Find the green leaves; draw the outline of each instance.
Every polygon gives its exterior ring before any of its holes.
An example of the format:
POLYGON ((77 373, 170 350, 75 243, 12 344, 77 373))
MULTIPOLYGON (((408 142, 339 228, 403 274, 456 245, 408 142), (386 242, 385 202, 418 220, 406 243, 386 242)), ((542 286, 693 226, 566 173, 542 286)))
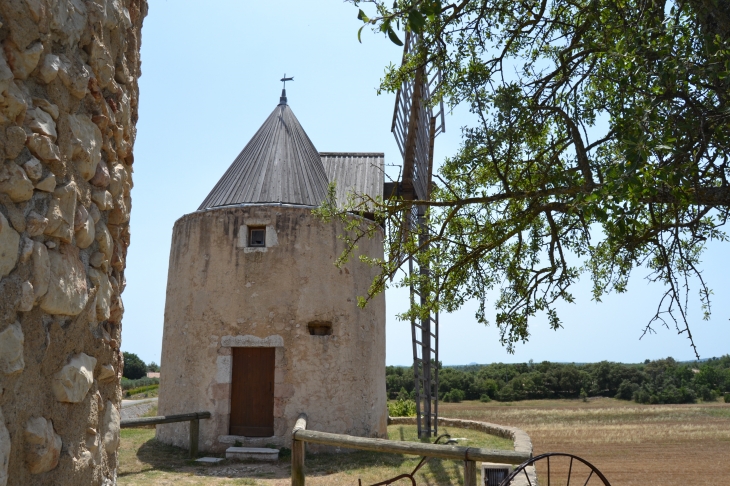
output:
POLYGON ((442 2, 439 0, 434 1, 426 1, 421 4, 420 11, 422 15, 426 16, 433 21, 437 15, 441 13, 442 9, 442 2))
POLYGON ((395 44, 399 46, 403 46, 403 42, 401 41, 393 30, 392 28, 388 27, 387 30, 387 34, 390 40, 395 44))
POLYGON ((414 254, 431 265, 431 279, 405 278, 394 285, 427 285, 429 299, 424 306, 414 306, 404 317, 420 316, 435 308, 454 311, 470 299, 480 303, 475 318, 482 323, 495 322, 508 349, 530 335, 529 326, 536 318, 554 328, 559 327, 558 302, 572 302, 571 288, 582 274, 592 279, 594 300, 609 292, 624 292, 635 269, 649 270, 651 279, 668 290, 654 319, 670 314, 678 320, 677 331, 688 332, 686 294, 692 285, 699 289, 701 309, 709 308, 711 292, 700 276, 700 258, 706 239, 726 239, 722 226, 730 215, 730 116, 730 41, 727 26, 709 22, 697 0, 681 3, 676 0, 656 11, 640 0, 577 2, 554 0, 545 6, 535 0, 517 4, 512 0, 469 0, 446 5, 432 0, 399 0, 392 5, 375 0, 377 16, 367 17, 361 10, 358 17, 401 47, 398 29, 418 35, 419 48, 400 66, 388 66, 380 90, 396 92, 425 58, 442 72, 438 93, 451 105, 465 104, 474 115, 474 123, 464 128, 461 149, 443 162, 434 161, 441 181, 429 214, 433 229, 429 252, 419 251, 419 235, 402 229, 414 202, 393 200, 379 205, 376 217, 388 228, 385 260, 378 264, 383 273, 372 291, 384 288, 405 257, 414 254))
MULTIPOLYGON (((397 35, 391 26, 391 19, 381 19, 380 30, 387 35, 390 40, 395 44, 399 46, 403 46, 403 42, 399 39, 397 35)), ((362 26, 358 29, 357 37, 358 35, 358 41, 362 43, 361 37, 361 33, 364 28, 367 24, 377 24, 379 19, 370 19, 360 8, 357 18, 366 24, 362 26)))
MULTIPOLYGON (((375 2, 377 9, 381 16, 372 18, 368 17, 362 9, 359 9, 357 18, 367 24, 377 25, 380 31, 384 33, 395 44, 403 47, 403 43, 391 25, 395 25, 400 28, 401 21, 405 29, 418 34, 422 34, 426 29, 428 22, 435 22, 442 11, 442 5, 441 0, 427 0, 419 2, 416 0, 413 5, 402 10, 400 10, 397 2, 394 2, 392 9, 388 9, 383 2, 375 2)), ((358 41, 362 43, 361 34, 365 24, 358 29, 358 41)))
POLYGON ((408 25, 413 32, 420 35, 423 31, 426 23, 426 19, 420 11, 416 9, 412 9, 408 15, 408 25))
POLYGON ((363 11, 364 10, 360 9, 357 18, 365 23, 369 23, 370 21, 370 20, 367 16, 363 11))

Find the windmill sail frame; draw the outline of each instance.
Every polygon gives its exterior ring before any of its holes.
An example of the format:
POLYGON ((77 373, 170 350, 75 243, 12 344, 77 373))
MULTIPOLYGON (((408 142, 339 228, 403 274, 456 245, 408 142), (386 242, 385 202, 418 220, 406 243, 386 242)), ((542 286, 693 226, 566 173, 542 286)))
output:
MULTIPOLYGON (((441 82, 441 72, 433 66, 418 68, 413 79, 404 81, 397 93, 391 129, 403 158, 403 169, 398 194, 405 199, 426 201, 430 199, 433 169, 433 153, 435 137, 446 130, 443 102, 439 102, 436 114, 431 103, 432 94, 441 82)), ((418 437, 436 436, 438 424, 438 351, 439 317, 436 311, 423 319, 411 318, 411 327, 418 437)), ((407 231, 418 231, 420 251, 428 251, 429 229, 427 207, 422 204, 413 206, 406 221, 407 231)), ((408 257, 409 276, 419 276, 419 282, 432 277, 428 263, 418 264, 413 256, 408 257)), ((423 283, 417 289, 411 278, 410 291, 410 304, 413 309, 417 298, 421 306, 427 304, 427 290, 423 283)), ((417 45, 418 37, 408 32, 405 40, 403 59, 404 64, 408 55, 417 45)))

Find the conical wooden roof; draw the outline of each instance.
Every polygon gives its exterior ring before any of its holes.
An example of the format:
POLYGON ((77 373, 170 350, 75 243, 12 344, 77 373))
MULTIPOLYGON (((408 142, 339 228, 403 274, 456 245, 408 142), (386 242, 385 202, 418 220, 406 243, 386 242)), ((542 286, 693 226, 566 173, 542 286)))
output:
POLYGON ((319 154, 287 103, 285 94, 278 105, 234 161, 200 206, 199 210, 222 206, 246 203, 282 203, 318 206, 327 197, 328 179, 319 154))

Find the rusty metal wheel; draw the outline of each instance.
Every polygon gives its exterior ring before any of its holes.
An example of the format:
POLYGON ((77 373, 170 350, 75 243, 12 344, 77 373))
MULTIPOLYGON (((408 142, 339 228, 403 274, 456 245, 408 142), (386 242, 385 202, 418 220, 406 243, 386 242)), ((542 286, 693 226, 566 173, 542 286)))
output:
POLYGON ((538 486, 535 477, 528 473, 527 467, 534 466, 541 485, 546 486, 566 485, 585 486, 610 486, 609 482, 597 468, 587 461, 575 455, 564 453, 547 453, 536 456, 516 467, 513 472, 500 482, 498 486, 505 486, 521 484, 528 486, 538 486))

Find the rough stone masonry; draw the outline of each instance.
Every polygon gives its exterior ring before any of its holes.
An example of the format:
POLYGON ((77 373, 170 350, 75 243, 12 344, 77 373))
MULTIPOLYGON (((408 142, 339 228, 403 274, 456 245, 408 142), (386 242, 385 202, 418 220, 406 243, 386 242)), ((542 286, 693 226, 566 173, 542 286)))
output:
POLYGON ((121 392, 119 384, 123 365, 120 347, 125 258, 130 240, 129 229, 135 125, 137 119, 140 33, 147 6, 146 0, 0 0, 0 485, 115 484, 116 478, 121 392))

